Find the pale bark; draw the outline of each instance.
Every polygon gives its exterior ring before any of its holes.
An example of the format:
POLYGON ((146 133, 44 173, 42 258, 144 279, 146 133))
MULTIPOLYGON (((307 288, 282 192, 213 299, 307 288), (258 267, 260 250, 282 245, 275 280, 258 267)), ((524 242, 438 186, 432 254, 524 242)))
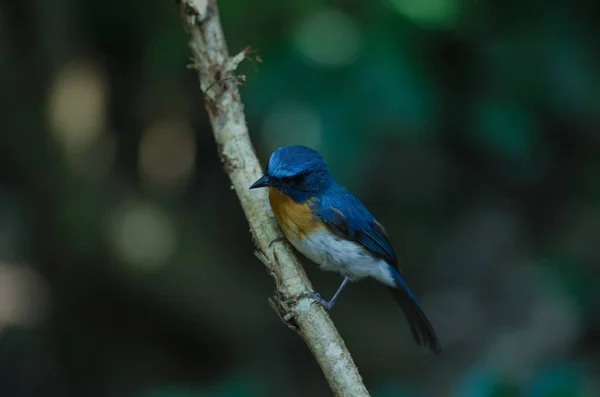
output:
POLYGON ((312 287, 300 263, 287 244, 275 243, 269 249, 269 243, 281 235, 269 207, 266 189, 248 190, 249 186, 262 175, 262 170, 249 137, 243 107, 237 85, 240 78, 234 74, 236 67, 248 55, 246 50, 233 57, 229 56, 215 0, 179 0, 179 4, 183 25, 188 34, 190 47, 193 55, 193 67, 197 70, 207 109, 217 145, 217 150, 246 216, 255 243, 257 255, 276 282, 276 293, 270 302, 285 323, 303 338, 322 370, 335 396, 349 396, 354 397, 369 396, 355 363, 326 311, 309 298, 297 299, 300 295, 312 291, 312 287))

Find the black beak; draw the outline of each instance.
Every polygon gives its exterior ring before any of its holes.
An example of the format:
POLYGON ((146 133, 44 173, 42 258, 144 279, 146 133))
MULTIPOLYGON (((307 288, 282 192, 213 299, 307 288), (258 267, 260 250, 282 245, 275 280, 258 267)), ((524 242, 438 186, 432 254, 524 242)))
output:
POLYGON ((272 181, 270 177, 268 175, 264 175, 250 186, 249 189, 253 189, 257 188, 268 187, 272 185, 272 181))

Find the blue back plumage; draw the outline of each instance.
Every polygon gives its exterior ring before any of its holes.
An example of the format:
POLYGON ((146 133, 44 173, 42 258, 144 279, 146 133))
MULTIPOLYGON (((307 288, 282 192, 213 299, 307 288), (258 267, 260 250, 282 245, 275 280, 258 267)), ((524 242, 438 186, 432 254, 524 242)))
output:
POLYGON ((372 215, 356 197, 343 187, 334 182, 328 189, 322 192, 317 196, 318 200, 314 204, 315 208, 315 212, 332 231, 341 237, 358 242, 377 256, 382 258, 391 265, 396 266, 397 262, 396 256, 383 228, 375 219, 372 215))

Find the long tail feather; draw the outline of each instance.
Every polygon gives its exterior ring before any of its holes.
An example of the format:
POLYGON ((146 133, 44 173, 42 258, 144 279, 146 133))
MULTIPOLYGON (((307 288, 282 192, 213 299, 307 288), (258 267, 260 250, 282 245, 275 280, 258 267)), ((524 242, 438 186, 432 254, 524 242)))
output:
POLYGON ((403 310, 408 321, 414 338, 416 342, 419 346, 427 347, 436 354, 440 353, 442 348, 438 338, 432 326, 411 292, 399 273, 394 268, 392 272, 398 288, 389 288, 393 294, 394 297, 400 305, 403 310))

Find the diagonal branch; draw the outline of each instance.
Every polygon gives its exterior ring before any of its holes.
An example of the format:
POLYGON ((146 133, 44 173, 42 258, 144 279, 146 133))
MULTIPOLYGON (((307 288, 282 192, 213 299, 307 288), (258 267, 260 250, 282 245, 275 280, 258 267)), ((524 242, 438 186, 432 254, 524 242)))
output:
POLYGON ((309 298, 297 299, 301 294, 313 291, 311 285, 304 271, 293 252, 284 244, 275 244, 269 249, 269 243, 280 235, 268 203, 267 194, 265 190, 249 191, 248 187, 262 175, 262 170, 249 137, 243 107, 237 85, 239 81, 234 72, 237 66, 246 56, 248 49, 233 57, 229 57, 224 34, 220 22, 216 0, 178 0, 183 25, 189 36, 189 43, 193 56, 193 66, 198 72, 200 86, 205 96, 205 102, 212 126, 220 158, 237 194, 249 224, 259 258, 275 280, 277 287, 276 296, 269 300, 287 326, 297 331, 307 344, 321 368, 335 396, 349 396, 356 397, 369 396, 351 356, 328 314, 318 305, 313 305, 309 298))

